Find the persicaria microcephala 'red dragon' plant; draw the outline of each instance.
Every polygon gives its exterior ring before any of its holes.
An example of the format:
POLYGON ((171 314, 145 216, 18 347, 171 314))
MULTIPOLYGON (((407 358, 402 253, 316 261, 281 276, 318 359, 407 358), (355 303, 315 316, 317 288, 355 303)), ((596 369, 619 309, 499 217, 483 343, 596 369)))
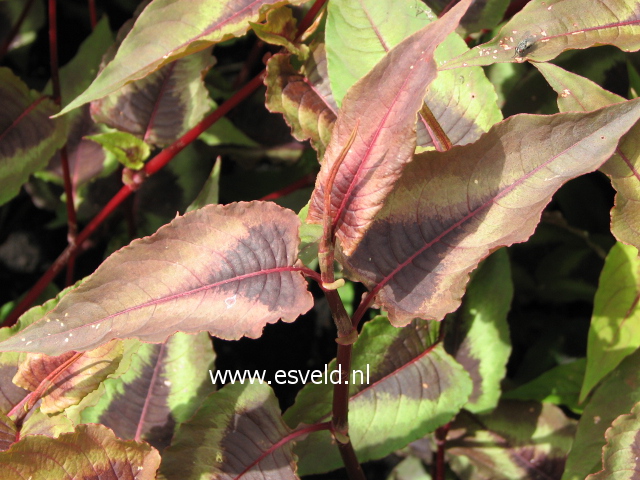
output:
POLYGON ((618 478, 635 468, 640 333, 635 325, 639 292, 638 101, 633 99, 640 83, 632 53, 640 48, 640 3, 603 1, 532 1, 515 14, 503 2, 470 8, 471 0, 444 7, 411 0, 356 1, 196 0, 142 2, 114 38, 107 17, 98 22, 94 2, 88 2, 93 29, 71 61, 58 70, 56 1, 47 2, 51 83, 39 91, 27 82, 21 48, 46 14, 39 2, 4 1, 0 10, 14 27, 2 39, 0 83, 0 200, 8 217, 19 201, 53 207, 66 229, 69 244, 26 295, 3 308, 7 326, 0 331, 0 478, 113 478, 295 478, 345 467, 350 479, 364 478, 361 463, 403 452, 393 476, 430 464, 432 478, 618 478), (212 339, 260 338, 268 324, 294 321, 325 304, 334 324, 336 357, 327 368, 340 381, 307 381, 284 411, 271 383, 245 380, 215 390, 212 339), (565 192, 576 178, 608 178, 617 192, 609 229, 599 233, 570 223, 565 192), (549 326, 578 314, 574 302, 587 302, 594 309, 583 333, 583 355, 562 349, 564 334, 540 328, 542 340, 526 351, 510 333, 507 318, 513 300, 517 316, 529 312, 528 324, 549 326), (275 126, 260 141, 246 124, 260 115, 236 107, 264 85, 266 108, 284 118, 293 137, 268 149, 275 126), (588 77, 603 76, 605 61, 626 60, 631 100, 607 91, 588 77), (76 276, 76 258, 107 232, 110 254, 87 278, 76 276), (27 311, 59 272, 66 269, 67 288, 27 311), (239 69, 226 59, 249 36, 256 39, 248 62, 239 69), (547 249, 531 266, 513 244, 547 249), (526 89, 543 91, 534 81, 552 88, 554 95, 523 98, 526 89), (547 321, 532 314, 544 300, 554 305, 547 321), (225 171, 216 156, 243 164, 241 173, 225 171), (588 55, 602 59, 572 70, 588 55), (127 213, 120 219, 113 213, 120 205, 127 213), (265 69, 250 79, 256 63, 265 69))

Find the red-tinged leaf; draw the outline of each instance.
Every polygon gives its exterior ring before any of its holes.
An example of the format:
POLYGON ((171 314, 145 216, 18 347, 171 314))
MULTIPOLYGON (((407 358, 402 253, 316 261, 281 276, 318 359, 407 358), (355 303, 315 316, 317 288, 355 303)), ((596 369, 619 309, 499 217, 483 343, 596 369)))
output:
POLYGON ((156 472, 160 463, 160 454, 147 444, 118 440, 110 429, 100 425, 79 425, 73 433, 62 434, 56 439, 38 435, 24 437, 7 451, 0 453, 0 477, 4 480, 45 479, 68 480, 94 479, 109 480, 151 480, 156 478, 156 472))
POLYGON ((8 417, 4 414, 0 412, 0 451, 4 452, 9 449, 12 444, 19 438, 19 434, 14 422, 8 417))
POLYGON ((209 109, 209 96, 202 80, 215 61, 209 49, 172 62, 143 78, 128 84, 111 94, 91 103, 91 114, 95 121, 137 136, 147 143, 160 146, 172 143, 201 120, 209 109))
POLYGON ((66 121, 48 118, 59 109, 54 103, 37 92, 31 90, 7 68, 2 67, 0 71, 0 137, 0 204, 5 203, 17 194, 20 188, 28 179, 31 174, 45 167, 49 159, 59 147, 64 144, 66 137, 66 121))
POLYGON ((456 68, 463 66, 484 66, 496 63, 530 60, 540 62, 551 60, 564 51, 570 49, 584 49, 597 45, 609 44, 614 45, 625 51, 634 51, 640 49, 640 2, 636 0, 621 2, 613 0, 532 0, 502 28, 495 38, 442 65, 442 69, 456 68))
POLYGON ((603 460, 603 470, 586 478, 586 480, 634 480, 640 476, 640 458, 638 454, 640 450, 640 440, 637 435, 640 428, 640 403, 636 403, 630 414, 622 415, 614 420, 611 427, 605 433, 607 443, 602 452, 603 460))
POLYGON ((375 293, 376 299, 389 313, 390 319, 395 326, 405 325, 415 317, 438 320, 458 307, 470 272, 481 260, 498 247, 524 241, 533 233, 543 210, 557 189, 570 179, 596 169, 612 154, 620 137, 640 118, 640 103, 631 101, 588 113, 569 113, 550 116, 514 116, 499 124, 473 144, 454 148, 447 152, 428 152, 417 156, 407 167, 354 253, 342 256, 342 262, 351 277, 362 282, 375 293))
POLYGON ((184 0, 177 2, 173 0, 157 0, 150 3, 139 16, 131 30, 120 46, 115 57, 100 73, 91 86, 64 108, 61 113, 65 113, 86 103, 101 98, 114 92, 128 83, 142 78, 177 59, 205 49, 219 42, 243 35, 249 28, 249 21, 258 22, 264 20, 264 13, 270 5, 276 6, 288 3, 292 4, 301 3, 302 0, 184 0))
MULTIPOLYGON (((405 0, 332 0, 327 7, 326 40, 328 56, 328 67, 331 72, 331 83, 336 99, 341 102, 347 90, 358 80, 367 74, 384 56, 388 51, 409 36, 438 18, 424 3, 405 0)), ((495 87, 489 82, 480 66, 452 71, 440 71, 428 88, 425 103, 452 143, 457 144, 471 143, 502 118, 496 99, 495 87)), ((437 47, 434 58, 439 62, 465 52, 469 49, 457 33, 452 33, 437 47)), ((419 117, 417 125, 417 144, 424 147, 433 146, 432 136, 424 119, 419 117)), ((478 10, 477 0, 471 10, 478 10)))
MULTIPOLYGON (((0 413, 7 413, 29 393, 28 391, 15 385, 12 380, 18 371, 19 367, 28 355, 23 353, 4 352, 0 354, 0 413)), ((23 314, 14 326, 0 329, 0 341, 5 340, 16 334, 39 319, 50 310, 56 306, 61 297, 74 287, 70 287, 60 292, 57 297, 46 302, 42 305, 33 307, 23 314)))
POLYGON ((160 450, 168 445, 174 433, 175 426, 188 420, 196 410, 205 395, 215 389, 208 374, 208 370, 213 368, 214 355, 211 340, 206 332, 196 335, 178 333, 172 336, 164 344, 142 344, 137 352, 128 371, 120 377, 107 379, 104 383, 105 389, 96 405, 82 410, 80 419, 81 423, 100 423, 112 429, 119 438, 139 441, 144 440, 160 450))
POLYGON ((266 22, 262 24, 250 22, 252 29, 258 38, 269 44, 285 47, 289 53, 293 53, 301 58, 308 56, 309 47, 303 43, 295 42, 297 36, 298 36, 296 20, 291 9, 285 6, 285 7, 270 10, 267 14, 266 22))
POLYGON ((302 141, 310 139, 312 145, 318 152, 318 158, 322 158, 326 146, 329 142, 337 113, 337 108, 330 92, 323 44, 318 44, 311 50, 311 55, 303 67, 299 73, 290 65, 290 54, 276 54, 270 58, 267 64, 267 74, 264 82, 267 87, 266 98, 266 106, 270 111, 282 113, 285 119, 291 128, 294 137, 302 141))
POLYGON ((501 402, 495 411, 488 415, 477 416, 464 412, 458 416, 451 426, 448 437, 447 450, 451 466, 455 473, 469 479, 514 480, 545 479, 558 479, 562 474, 566 456, 571 445, 576 423, 567 418, 559 408, 553 405, 510 400, 501 402))
POLYGON ((226 386, 216 393, 209 395, 193 418, 179 427, 170 447, 163 452, 163 459, 160 475, 164 480, 196 480, 207 478, 225 480, 235 479, 245 472, 242 478, 259 480, 276 479, 297 479, 294 456, 291 451, 292 443, 285 443, 273 448, 291 432, 281 417, 278 401, 267 384, 235 383, 226 386))
MULTIPOLYGON (((458 413, 469 397, 472 387, 470 377, 459 364, 445 352, 442 344, 434 344, 434 329, 426 322, 417 320, 404 329, 393 328, 385 317, 379 317, 365 324, 361 334, 354 345, 352 371, 349 377, 349 436, 360 461, 382 458, 442 426, 458 413)), ((298 395, 295 403, 285 414, 284 419, 292 428, 301 423, 310 424, 331 420, 334 381, 339 378, 334 361, 327 368, 327 377, 320 371, 321 376, 305 386, 298 395)), ((328 432, 323 431, 310 434, 293 449, 299 458, 300 475, 326 472, 341 467, 342 461, 334 441, 328 432)))
MULTIPOLYGON (((614 155, 599 169, 611 179, 612 184, 616 191, 615 203, 611 213, 611 231, 619 241, 640 248, 640 217, 638 213, 640 206, 640 145, 638 141, 640 134, 640 124, 637 124, 622 138, 614 155)), ((535 64, 551 86, 558 94, 558 105, 561 112, 568 111, 586 111, 625 101, 625 99, 605 90, 598 85, 585 78, 566 71, 552 64, 535 64)))
POLYGON ((312 197, 308 220, 314 223, 322 223, 323 214, 329 214, 337 237, 346 253, 351 253, 401 173, 404 166, 412 157, 415 147, 415 124, 428 84, 437 76, 433 56, 434 50, 455 28, 470 2, 462 1, 440 19, 412 35, 392 49, 375 67, 370 73, 358 81, 345 96, 312 197), (355 140, 340 165, 332 187, 330 212, 324 212, 324 190, 334 164, 340 158, 344 146, 357 128, 355 140))
MULTIPOLYGON (((116 370, 122 358, 124 350, 123 342, 114 340, 93 350, 84 353, 59 375, 55 379, 50 387, 45 391, 40 409, 45 413, 51 414, 60 412, 72 405, 79 403, 83 397, 97 388, 100 383, 116 370)), ((35 391, 50 374, 74 356, 76 352, 68 352, 62 355, 52 357, 42 354, 30 354, 20 366, 18 372, 13 380, 15 384, 30 391, 35 391)))
POLYGON ((281 318, 289 322, 312 307, 312 299, 303 276, 294 265, 297 257, 299 220, 295 213, 268 202, 252 202, 226 205, 211 205, 177 218, 152 236, 137 240, 110 256, 82 285, 65 296, 56 307, 42 319, 0 345, 2 351, 26 351, 57 355, 73 350, 82 351, 90 350, 115 338, 137 338, 145 342, 160 343, 177 331, 192 333, 204 331, 225 339, 236 339, 243 336, 258 337, 265 325, 281 318))

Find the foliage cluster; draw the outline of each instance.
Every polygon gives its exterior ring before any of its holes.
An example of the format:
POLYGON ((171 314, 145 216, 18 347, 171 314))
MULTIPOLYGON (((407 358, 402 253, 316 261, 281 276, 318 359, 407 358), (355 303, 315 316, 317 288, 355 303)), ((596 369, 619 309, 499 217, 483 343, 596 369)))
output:
MULTIPOLYGON (((74 3, 2 0, 0 42, 0 259, 9 271, 34 263, 17 219, 25 211, 48 210, 49 224, 38 231, 63 231, 68 244, 31 288, 5 285, 0 336, 0 478, 17 478, 292 478, 344 469, 351 480, 365 478, 361 463, 394 458, 389 479, 631 479, 639 471, 640 389, 640 210, 640 107, 637 51, 640 47, 640 0, 532 0, 518 12, 504 0, 443 2, 410 0, 163 0, 110 2, 111 17, 129 17, 115 33, 106 15, 99 21, 92 0, 87 12, 74 3), (312 311, 316 330, 331 316, 335 359, 326 367, 332 381, 308 382, 309 363, 297 363, 292 379, 304 378, 294 399, 278 398, 271 383, 245 380, 216 388, 214 338, 219 352, 298 318, 312 311), (58 69, 58 39, 73 22, 92 27, 73 55, 58 69), (84 250, 105 251, 96 271, 84 276, 84 250), (62 292, 50 283, 65 270, 62 292), (49 65, 51 81, 42 81, 42 65, 49 65)), ((290 336, 287 349, 309 341, 290 336)))

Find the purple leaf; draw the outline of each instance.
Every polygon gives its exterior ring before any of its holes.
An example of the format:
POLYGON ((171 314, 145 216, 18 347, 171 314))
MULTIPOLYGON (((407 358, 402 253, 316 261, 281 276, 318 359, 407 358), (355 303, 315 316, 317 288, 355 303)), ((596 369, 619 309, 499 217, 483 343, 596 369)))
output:
POLYGON ((615 150, 618 140, 640 117, 640 104, 634 100, 588 113, 571 113, 548 116, 519 115, 503 121, 473 144, 454 148, 447 152, 430 152, 416 156, 408 166, 354 252, 342 255, 342 263, 352 278, 362 282, 377 295, 376 300, 388 311, 391 322, 397 326, 405 325, 415 317, 438 320, 458 307, 470 272, 481 260, 498 247, 524 241, 533 233, 543 210, 559 187, 572 178, 597 169, 615 150))

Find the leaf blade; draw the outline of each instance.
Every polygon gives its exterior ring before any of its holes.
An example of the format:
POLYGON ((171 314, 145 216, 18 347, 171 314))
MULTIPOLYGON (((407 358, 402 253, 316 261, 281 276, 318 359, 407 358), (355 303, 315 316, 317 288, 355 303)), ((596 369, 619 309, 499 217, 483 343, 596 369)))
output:
POLYGON ((630 101, 585 114, 568 113, 549 116, 514 116, 497 125, 477 142, 442 153, 430 152, 417 156, 407 167, 353 254, 342 254, 341 260, 350 277, 365 284, 389 313, 390 320, 397 326, 405 325, 414 317, 439 320, 458 307, 470 271, 494 249, 526 240, 534 231, 543 209, 560 186, 570 179, 598 168, 613 152, 619 139, 638 119, 639 102, 630 101))
POLYGON ((0 345, 0 349, 37 352, 53 355, 72 350, 84 351, 105 343, 114 338, 137 338, 146 342, 158 343, 177 331, 192 333, 207 330, 214 335, 229 339, 244 336, 259 336, 264 325, 279 320, 292 321, 311 307, 312 301, 304 279, 294 266, 299 242, 297 235, 299 221, 295 213, 265 201, 226 205, 211 205, 178 218, 152 236, 137 240, 114 254, 82 285, 62 299, 56 308, 42 319, 0 345))

